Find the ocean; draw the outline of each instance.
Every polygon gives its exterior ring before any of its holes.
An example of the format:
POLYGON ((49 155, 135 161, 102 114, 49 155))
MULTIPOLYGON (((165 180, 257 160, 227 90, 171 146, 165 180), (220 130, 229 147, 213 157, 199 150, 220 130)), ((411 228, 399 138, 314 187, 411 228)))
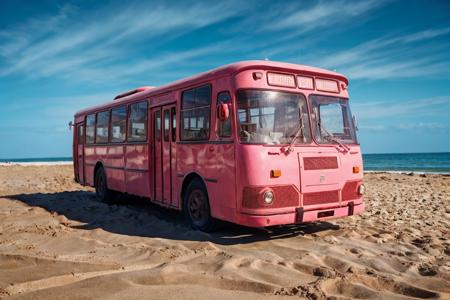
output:
POLYGON ((450 174, 450 152, 444 152, 440 153, 406 153, 384 154, 363 154, 364 171, 381 171, 404 172, 431 173, 450 174))
MULTIPOLYGON (((450 174, 450 152, 446 152, 444 153, 406 153, 384 154, 363 154, 364 170, 373 172, 377 171, 400 172, 433 173, 450 174)), ((12 159, 0 159, 0 163, 10 162, 17 163, 44 163, 48 164, 65 162, 66 163, 73 161, 71 157, 52 157, 50 158, 34 158, 12 159)))

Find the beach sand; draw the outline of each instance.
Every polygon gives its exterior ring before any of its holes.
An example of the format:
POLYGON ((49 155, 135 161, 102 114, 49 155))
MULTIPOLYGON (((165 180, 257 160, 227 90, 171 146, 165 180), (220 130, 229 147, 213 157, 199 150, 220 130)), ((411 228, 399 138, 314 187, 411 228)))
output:
POLYGON ((98 201, 90 188, 81 187, 73 181, 72 166, 0 166, 0 298, 65 299, 100 299, 104 298, 149 299, 282 299, 332 299, 363 298, 371 299, 450 298, 450 177, 439 175, 365 174, 367 212, 361 215, 319 223, 269 229, 252 229, 231 225, 212 235, 189 230, 180 213, 167 210, 138 199, 127 199, 128 204, 108 205, 98 201))

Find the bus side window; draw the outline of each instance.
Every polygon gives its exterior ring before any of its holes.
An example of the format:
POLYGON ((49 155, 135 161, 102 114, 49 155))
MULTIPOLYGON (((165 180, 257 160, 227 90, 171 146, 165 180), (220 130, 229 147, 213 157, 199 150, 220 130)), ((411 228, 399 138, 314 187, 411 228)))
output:
POLYGON ((86 144, 94 144, 95 138, 95 121, 96 115, 94 114, 90 115, 89 114, 86 118, 86 144))
POLYGON ((201 86, 182 92, 181 108, 180 139, 188 141, 195 141, 208 140, 210 133, 210 117, 211 95, 211 84, 201 86))
POLYGON ((81 145, 82 144, 84 144, 84 126, 82 125, 78 125, 77 130, 78 137, 77 139, 77 143, 81 145))
POLYGON ((157 141, 161 141, 161 113, 159 110, 155 112, 155 116, 154 121, 155 119, 155 134, 157 141))
MULTIPOLYGON (((231 132, 231 116, 227 119, 221 122, 217 117, 218 127, 218 133, 219 137, 231 137, 232 133, 231 132)), ((217 105, 216 109, 218 109, 219 105, 222 104, 226 104, 230 105, 231 103, 231 98, 230 93, 226 91, 227 92, 221 92, 218 94, 217 101, 217 105)))
POLYGON ((172 141, 175 142, 176 140, 176 109, 174 106, 171 110, 171 121, 172 137, 172 141))
POLYGON ((164 109, 164 141, 167 142, 169 141, 170 131, 170 112, 167 108, 165 111, 164 109))
POLYGON ((116 143, 121 143, 125 141, 126 133, 126 124, 127 110, 126 106, 120 106, 122 107, 117 107, 112 109, 111 118, 111 129, 110 138, 111 142, 116 143))
POLYGON ((96 135, 96 143, 99 144, 103 144, 108 142, 109 132, 109 127, 110 111, 105 111, 97 114, 96 135))
POLYGON ((145 101, 130 105, 130 109, 128 125, 128 142, 141 142, 147 140, 147 102, 145 101))

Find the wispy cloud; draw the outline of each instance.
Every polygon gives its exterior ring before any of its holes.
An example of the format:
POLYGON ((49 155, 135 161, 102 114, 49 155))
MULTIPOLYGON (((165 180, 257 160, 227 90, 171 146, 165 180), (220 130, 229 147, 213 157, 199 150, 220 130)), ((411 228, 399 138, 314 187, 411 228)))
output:
POLYGON ((374 9, 383 5, 386 1, 369 0, 363 1, 354 1, 342 0, 340 1, 320 1, 309 7, 305 7, 303 2, 298 3, 300 4, 295 10, 288 12, 282 17, 266 23, 266 28, 274 30, 287 29, 294 29, 298 32, 306 32, 314 29, 326 27, 338 23, 349 20, 349 18, 360 16, 374 9))
POLYGON ((363 125, 358 127, 358 129, 364 132, 373 132, 400 131, 405 131, 420 132, 424 131, 439 132, 446 131, 448 128, 446 124, 435 122, 419 122, 417 123, 408 123, 377 125, 363 125))
MULTIPOLYGON (((15 28, 9 28, 2 31, 0 35, 9 38, 0 43, 0 60, 5 65, 0 72, 0 76, 18 73, 42 77, 58 74, 65 76, 77 76, 82 79, 78 71, 89 73, 91 69, 98 69, 106 66, 119 68, 137 52, 133 48, 142 49, 143 45, 158 45, 163 41, 221 21, 242 12, 231 9, 233 3, 216 3, 205 5, 197 4, 161 5, 130 5, 126 7, 111 7, 105 12, 99 11, 93 12, 91 16, 78 16, 71 18, 77 10, 73 7, 62 7, 55 16, 45 16, 40 19, 35 18, 15 28), (32 34, 37 24, 41 24, 37 34, 32 34), (93 14, 97 14, 96 19, 92 18, 93 14)), ((181 60, 188 55, 173 55, 169 60, 166 56, 166 61, 173 63, 177 57, 181 60)), ((139 70, 144 71, 143 66, 153 67, 148 60, 138 66, 139 70)), ((187 50, 191 56, 196 49, 187 50)), ((161 59, 156 63, 161 65, 161 59)))
POLYGON ((357 103, 353 103, 353 109, 357 114, 360 119, 368 120, 375 119, 400 117, 401 116, 418 116, 422 117, 427 116, 450 116, 450 95, 444 96, 427 98, 404 101, 399 101, 395 99, 376 102, 357 103))
POLYGON ((450 43, 446 42, 435 45, 431 43, 435 38, 450 35, 450 28, 439 28, 420 31, 409 34, 396 36, 387 36, 370 40, 348 49, 330 54, 321 58, 315 59, 318 65, 326 68, 335 69, 347 75, 352 79, 378 79, 403 78, 423 76, 445 74, 449 75, 450 63, 450 58, 447 53, 450 51, 450 43))

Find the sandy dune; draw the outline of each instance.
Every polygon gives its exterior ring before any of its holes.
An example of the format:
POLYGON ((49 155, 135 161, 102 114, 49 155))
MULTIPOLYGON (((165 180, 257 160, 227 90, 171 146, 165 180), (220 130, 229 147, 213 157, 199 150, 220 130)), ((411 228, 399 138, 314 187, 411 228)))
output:
POLYGON ((126 199, 127 204, 109 206, 96 200, 91 189, 81 187, 72 181, 73 173, 71 166, 2 166, 0 170, 0 298, 79 299, 125 298, 130 299, 267 299, 290 298, 326 299, 366 298, 371 299, 450 298, 450 177, 434 175, 368 174, 364 177, 369 192, 366 198, 367 211, 364 215, 322 223, 263 230, 251 229, 230 225, 214 235, 188 230, 180 213, 166 210, 137 199, 126 199))

